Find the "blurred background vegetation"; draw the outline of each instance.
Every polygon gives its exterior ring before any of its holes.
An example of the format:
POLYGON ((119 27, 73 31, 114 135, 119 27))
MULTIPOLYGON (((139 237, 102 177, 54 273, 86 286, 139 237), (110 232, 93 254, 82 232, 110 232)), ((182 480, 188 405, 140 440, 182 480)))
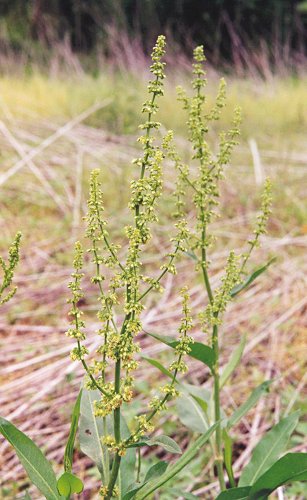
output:
POLYGON ((288 70, 296 71, 305 63, 306 49, 307 1, 298 0, 106 0, 0 0, 0 48, 2 55, 12 53, 17 57, 25 56, 27 66, 59 50, 59 44, 65 44, 67 56, 69 52, 92 56, 92 70, 95 66, 94 57, 111 59, 114 65, 118 62, 119 48, 128 52, 127 41, 140 53, 148 54, 158 33, 167 33, 172 42, 172 52, 190 53, 191 45, 204 43, 208 60, 214 65, 232 65, 239 71, 255 66, 260 73, 264 74, 269 63, 270 68, 280 69, 285 63, 288 70))

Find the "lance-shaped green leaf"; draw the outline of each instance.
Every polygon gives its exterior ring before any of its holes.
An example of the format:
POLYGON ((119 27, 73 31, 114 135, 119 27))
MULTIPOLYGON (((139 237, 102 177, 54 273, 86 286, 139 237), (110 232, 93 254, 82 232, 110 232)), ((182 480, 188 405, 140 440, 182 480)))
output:
POLYGON ((231 416, 228 420, 227 427, 229 429, 238 423, 242 418, 258 401, 262 395, 269 392, 269 387, 273 381, 269 380, 264 382, 255 389, 245 403, 242 404, 231 416))
POLYGON ((307 453, 288 453, 276 462, 261 476, 258 479, 252 487, 249 494, 249 499, 253 500, 260 499, 265 499, 275 490, 279 487, 287 483, 295 481, 307 481, 307 453))
POLYGON ((150 467, 146 473, 144 483, 146 483, 149 481, 161 476, 166 470, 168 466, 168 462, 163 461, 159 461, 150 467))
POLYGON ((176 442, 171 438, 165 435, 160 435, 152 438, 148 438, 144 437, 139 441, 130 445, 130 448, 145 446, 159 446, 166 450, 167 451, 174 454, 181 454, 182 452, 180 448, 176 442))
POLYGON ((226 429, 223 429, 224 452, 224 460, 225 466, 229 480, 231 486, 234 487, 236 486, 235 480, 232 467, 232 440, 228 433, 227 433, 226 429))
POLYGON ((64 472, 57 482, 57 486, 59 493, 67 498, 68 498, 75 493, 80 494, 83 490, 84 486, 82 481, 78 477, 73 474, 69 472, 64 472))
POLYGON ((82 393, 82 388, 78 395, 78 397, 74 406, 71 419, 71 423, 69 435, 64 454, 64 468, 65 472, 71 472, 72 468, 73 459, 74 445, 79 422, 80 410, 81 399, 82 393))
MULTIPOLYGON (((190 343, 190 351, 188 354, 189 356, 202 362, 212 370, 215 362, 215 356, 214 352, 212 348, 202 343, 198 342, 190 343)), ((150 336, 174 349, 175 349, 179 342, 179 341, 170 336, 163 336, 151 333, 146 332, 150 336)))
POLYGON ((93 460, 105 480, 108 478, 109 471, 108 454, 106 447, 102 445, 101 438, 104 434, 104 426, 102 418, 96 419, 93 408, 93 402, 100 399, 100 394, 98 390, 94 390, 90 391, 83 389, 81 400, 80 413, 80 425, 79 436, 80 446, 83 453, 93 460))
POLYGON ((164 461, 159 461, 150 467, 147 472, 144 481, 139 483, 133 483, 129 488, 123 497, 123 500, 129 500, 133 498, 137 492, 138 491, 149 481, 154 479, 157 477, 161 476, 166 470, 168 466, 168 463, 164 461))
POLYGON ((242 283, 237 285, 231 290, 230 295, 231 297, 235 297, 237 295, 242 291, 245 289, 253 282, 262 274, 266 271, 271 264, 276 261, 276 258, 272 258, 268 263, 263 266, 262 266, 257 269, 246 278, 242 283))
POLYGON ((241 339, 240 343, 239 344, 232 354, 229 361, 225 367, 221 375, 220 380, 220 387, 222 388, 226 383, 232 374, 239 364, 243 354, 244 349, 246 342, 246 335, 244 335, 241 339))
POLYGON ((296 412, 283 419, 268 432, 264 436, 256 446, 252 454, 250 462, 247 464, 242 473, 238 485, 243 486, 253 485, 261 475, 265 473, 270 468, 283 452, 288 442, 290 436, 298 423, 299 413, 296 412))
POLYGON ((244 487, 232 488, 222 492, 217 496, 216 500, 245 500, 249 499, 249 493, 252 487, 248 486, 244 487))
MULTIPOLYGON (((176 404, 178 415, 180 420, 186 427, 194 432, 203 433, 208 430, 209 426, 204 409, 199 403, 196 396, 189 396, 182 394, 177 400, 176 404)), ((202 402, 206 405, 205 401, 202 402)))
MULTIPOLYGON (((124 495, 127 491, 131 483, 131 478, 135 478, 134 477, 136 458, 136 453, 134 449, 127 449, 126 454, 122 457, 120 465, 119 475, 119 479, 120 497, 124 495)), ((127 439, 131 434, 125 419, 122 414, 121 421, 121 434, 124 439, 127 439)), ((112 432, 113 430, 113 421, 112 423, 112 432)), ((111 421, 111 419, 108 420, 111 421)))
POLYGON ((172 372, 167 369, 158 361, 154 359, 143 356, 141 357, 153 366, 160 370, 163 374, 171 378, 173 378, 173 376, 172 372))
POLYGON ((162 486, 168 481, 175 476, 188 464, 193 460, 194 456, 199 452, 204 445, 210 438, 212 434, 215 430, 219 422, 217 422, 204 434, 199 437, 186 451, 179 459, 177 462, 169 466, 164 474, 163 474, 158 478, 154 480, 149 482, 136 493, 135 498, 137 500, 142 500, 149 497, 149 495, 158 489, 162 486))
POLYGON ((58 500, 60 496, 57 489, 57 480, 50 463, 46 458, 42 452, 31 439, 4 418, 0 417, 0 432, 14 448, 18 457, 32 482, 39 490, 44 495, 47 500, 58 500))

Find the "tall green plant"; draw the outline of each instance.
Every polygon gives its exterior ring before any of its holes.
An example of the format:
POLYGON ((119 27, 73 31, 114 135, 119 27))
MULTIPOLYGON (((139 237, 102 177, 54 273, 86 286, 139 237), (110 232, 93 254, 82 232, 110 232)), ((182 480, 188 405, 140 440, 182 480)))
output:
MULTIPOLYGON (((247 287, 269 267, 271 261, 247 275, 246 271, 253 249, 258 246, 260 237, 266 230, 266 223, 270 214, 271 186, 267 180, 262 198, 262 206, 254 234, 242 256, 230 251, 220 285, 214 289, 211 283, 209 253, 214 240, 209 226, 216 213, 219 195, 219 183, 223 176, 223 168, 228 163, 239 134, 240 112, 236 111, 232 129, 221 135, 218 154, 213 154, 206 139, 210 121, 218 119, 225 102, 225 84, 222 79, 215 106, 209 111, 205 110, 205 75, 202 65, 204 58, 202 47, 195 48, 193 71, 194 96, 188 97, 181 88, 178 95, 188 113, 189 138, 193 149, 193 160, 199 165, 196 178, 182 162, 172 143, 172 133, 168 132, 161 140, 156 132, 161 126, 155 119, 158 108, 158 100, 163 94, 165 37, 160 36, 153 50, 151 70, 153 77, 148 86, 149 96, 142 109, 146 117, 139 140, 144 152, 134 161, 139 176, 131 182, 131 195, 129 204, 131 223, 125 227, 126 245, 123 250, 110 238, 98 170, 91 172, 86 235, 90 242, 89 253, 94 272, 91 280, 97 291, 99 328, 97 332, 100 342, 94 354, 88 351, 86 325, 81 310, 84 251, 80 241, 75 244, 74 270, 70 284, 71 324, 66 334, 76 343, 71 352, 71 361, 79 361, 84 368, 85 381, 73 409, 70 430, 64 454, 64 473, 57 479, 50 463, 35 443, 4 418, 0 418, 0 431, 13 447, 33 483, 48 500, 67 499, 83 490, 83 482, 72 472, 76 434, 79 428, 80 449, 96 464, 101 476, 100 496, 106 500, 116 497, 122 500, 151 498, 154 493, 181 472, 210 441, 221 491, 218 499, 259 498, 265 499, 270 492, 289 481, 307 479, 306 454, 288 454, 281 457, 298 419, 296 412, 283 419, 266 434, 254 449, 250 462, 244 468, 238 483, 232 469, 232 441, 230 431, 268 389, 271 381, 264 381, 229 418, 225 418, 221 402, 221 391, 240 361, 246 343, 244 338, 231 356, 225 369, 221 373, 219 332, 223 322, 223 315, 230 301, 247 287), (141 314, 148 294, 157 290, 162 291, 161 282, 166 273, 176 274, 176 259, 183 252, 192 257, 202 278, 208 298, 199 317, 206 343, 194 342, 190 334, 192 327, 192 315, 187 288, 181 289, 182 315, 178 338, 151 335, 175 350, 175 358, 168 368, 149 358, 143 359, 161 370, 169 380, 148 403, 147 409, 136 414, 132 424, 125 421, 125 409, 133 400, 136 392, 134 379, 138 364, 136 356, 141 350, 135 338, 142 330, 141 314), (151 227, 158 222, 157 205, 162 193, 162 167, 165 157, 174 160, 178 174, 175 196, 177 209, 172 251, 166 255, 158 277, 145 276, 142 257, 151 238, 151 227), (178 402, 179 415, 186 425, 201 435, 193 439, 184 453, 172 438, 160 434, 152 437, 157 416, 168 407, 167 403, 178 395, 180 391, 184 392, 178 402), (213 381, 212 393, 182 383, 178 376, 188 371, 187 355, 209 366, 213 381), (172 464, 162 461, 156 462, 143 474, 140 448, 158 446, 181 457, 172 464), (196 225, 189 229, 185 217, 186 197, 190 188, 193 194, 196 225), (193 408, 197 408, 198 420, 193 417, 193 408)), ((9 262, 0 261, 4 276, 1 293, 11 286, 14 270, 18 261, 20 236, 18 234, 9 252, 9 262)), ((176 495, 194 499, 193 493, 176 491, 176 495)), ((13 288, 1 301, 6 301, 16 292, 13 288)))
MULTIPOLYGON (((209 367, 213 380, 212 395, 205 400, 195 395, 195 389, 191 388, 191 399, 184 398, 179 400, 178 411, 183 423, 195 431, 216 424, 214 436, 211 442, 219 484, 222 493, 228 486, 232 487, 229 494, 225 491, 219 498, 256 498, 256 496, 240 496, 243 490, 236 487, 237 483, 232 468, 232 447, 233 441, 229 434, 230 429, 244 416, 268 389, 270 381, 265 382, 255 390, 247 401, 228 419, 222 417, 225 413, 222 408, 221 390, 239 364, 244 350, 245 336, 233 352, 223 372, 220 361, 220 331, 223 326, 223 316, 229 304, 238 294, 242 292, 267 269, 273 260, 249 273, 248 266, 253 250, 259 246, 261 236, 266 233, 266 227, 271 211, 272 196, 270 179, 266 180, 262 196, 261 207, 252 237, 247 243, 247 247, 240 255, 231 249, 219 285, 213 289, 210 268, 210 252, 216 239, 211 229, 211 222, 217 217, 220 194, 220 182, 224 177, 224 167, 230 163, 232 150, 237 143, 241 118, 240 108, 235 109, 232 126, 229 131, 221 133, 217 153, 212 150, 207 138, 211 123, 219 119, 226 102, 226 82, 221 79, 215 103, 211 109, 207 109, 204 89, 207 83, 205 71, 203 65, 205 58, 202 45, 194 50, 193 78, 192 83, 194 94, 190 96, 178 86, 178 98, 187 112, 188 120, 189 140, 193 150, 192 161, 198 166, 196 176, 190 167, 182 162, 179 155, 172 150, 170 155, 175 163, 178 173, 177 189, 175 194, 177 205, 177 216, 180 220, 190 208, 190 200, 192 199, 195 215, 192 219, 196 223, 189 230, 187 244, 189 248, 188 254, 196 263, 195 270, 202 280, 207 299, 199 316, 201 328, 206 341, 202 343, 195 343, 188 355, 201 361, 209 367), (189 414, 185 409, 190 402, 189 414), (197 408, 197 421, 193 407, 197 408), (228 485, 224 474, 227 473, 228 485), (202 420, 198 420, 202 412, 202 420)), ((294 414, 282 420, 267 434, 255 449, 250 462, 244 470, 238 484, 254 494, 254 484, 261 485, 260 475, 268 473, 282 453, 298 421, 298 415, 294 414)), ((298 469, 303 470, 304 455, 293 456, 293 465, 299 462, 298 469)), ((172 347, 174 343, 170 338, 153 335, 157 339, 172 347)))

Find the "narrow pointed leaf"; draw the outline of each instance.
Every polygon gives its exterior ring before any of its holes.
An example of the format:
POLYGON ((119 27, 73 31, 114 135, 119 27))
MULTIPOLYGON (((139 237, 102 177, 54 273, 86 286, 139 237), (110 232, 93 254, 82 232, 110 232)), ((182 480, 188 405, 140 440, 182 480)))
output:
POLYGON ((144 483, 136 483, 132 485, 130 489, 127 490, 127 491, 122 498, 122 500, 129 500, 133 498, 135 498, 136 493, 146 484, 144 483))
MULTIPOLYGON (((120 465, 119 476, 120 495, 123 496, 128 490, 131 483, 134 478, 136 458, 136 453, 135 449, 127 449, 126 454, 122 457, 120 465)), ((128 426, 124 417, 122 415, 121 422, 121 434, 124 439, 128 438, 130 436, 130 432, 128 426)))
POLYGON ((246 342, 246 335, 244 335, 241 340, 239 345, 238 346, 233 352, 231 356, 229 361, 225 367, 221 375, 220 380, 220 387, 222 388, 226 383, 232 374, 239 364, 243 354, 244 349, 246 342))
POLYGON ((212 434, 215 430, 218 424, 219 423, 215 423, 208 431, 197 439, 175 463, 169 466, 165 473, 158 478, 154 480, 149 482, 143 487, 139 490, 135 496, 135 500, 142 500, 149 497, 149 495, 158 489, 162 486, 168 481, 175 476, 188 464, 193 460, 194 456, 199 452, 204 445, 210 438, 212 434))
MULTIPOLYGON (((194 342, 193 344, 190 344, 190 351, 188 354, 189 356, 202 362, 212 370, 215 362, 215 356, 214 352, 212 348, 202 343, 198 342, 194 342)), ((165 344, 174 349, 175 349, 179 341, 170 336, 163 336, 151 333, 145 332, 157 340, 165 344)))
POLYGON ((75 475, 68 472, 64 472, 57 482, 57 487, 60 494, 65 496, 66 497, 67 497, 76 493, 78 494, 82 492, 84 488, 83 482, 76 476, 75 475))
POLYGON ((229 480, 231 486, 234 487, 236 486, 235 480, 232 467, 232 440, 228 433, 227 433, 226 429, 223 429, 224 451, 224 460, 225 466, 229 480))
POLYGON ((202 433, 206 432, 209 426, 206 417, 205 413, 202 407, 200 406, 195 397, 191 397, 183 394, 177 399, 176 405, 179 418, 182 423, 189 429, 195 432, 202 433))
POLYGON ((98 390, 89 391, 85 389, 83 389, 81 400, 80 413, 80 426, 79 435, 80 447, 83 453, 93 460, 103 477, 103 478, 107 478, 109 473, 107 449, 102 445, 101 438, 104 434, 103 423, 103 418, 97 419, 96 418, 93 411, 93 402, 100 399, 100 394, 98 390))
POLYGON ((245 500, 249 499, 249 494, 251 487, 247 486, 248 487, 244 487, 232 488, 222 492, 217 496, 216 500, 245 500))
POLYGON ((74 406, 71 419, 71 423, 69 435, 64 454, 64 466, 65 472, 71 472, 72 468, 73 459, 74 445, 79 422, 80 410, 81 399, 82 393, 82 388, 78 395, 78 397, 74 406))
POLYGON ((57 490, 57 480, 50 463, 32 440, 19 430, 12 424, 4 418, 0 417, 0 432, 14 448, 19 459, 33 484, 37 487, 47 500, 58 500, 60 496, 57 490))
POLYGON ((265 473, 270 468, 283 452, 293 431, 298 423, 299 413, 297 412, 283 419, 268 432, 264 436, 256 446, 252 453, 251 460, 244 469, 239 480, 239 486, 253 485, 261 475, 265 473))
POLYGON ((159 446, 166 450, 167 451, 174 454, 181 454, 182 452, 178 444, 171 438, 165 435, 162 435, 151 438, 148 438, 144 437, 139 441, 131 445, 130 448, 145 446, 159 446))
POLYGON ((287 483, 295 481, 307 481, 307 453, 289 453, 284 456, 275 463, 261 476, 258 479, 252 487, 248 497, 252 500, 260 498, 265 498, 279 487, 287 483))
POLYGON ((237 285, 231 290, 230 295, 231 297, 235 297, 237 295, 246 288, 262 274, 266 271, 271 264, 276 261, 276 258, 272 258, 268 263, 263 266, 262 266, 257 269, 244 280, 243 283, 237 285))
POLYGON ((173 377, 173 374, 161 364, 161 363, 154 359, 143 356, 141 357, 153 366, 160 370, 163 374, 171 378, 173 377))
POLYGON ((173 439, 165 435, 162 435, 151 438, 146 444, 150 446, 159 446, 171 453, 178 454, 182 454, 181 448, 179 446, 173 439))
POLYGON ((269 387, 273 381, 269 380, 264 382, 255 389, 250 396, 247 401, 240 406, 231 416, 228 420, 227 427, 229 429, 238 423, 242 418, 258 401, 262 395, 269 392, 269 387))
POLYGON ((169 464, 168 463, 168 462, 163 461, 159 461, 150 467, 147 472, 145 478, 144 483, 146 483, 151 480, 162 475, 166 470, 169 464))
POLYGON ((204 400, 197 396, 191 395, 192 397, 197 403, 200 407, 204 413, 206 416, 206 414, 208 410, 208 402, 204 400))

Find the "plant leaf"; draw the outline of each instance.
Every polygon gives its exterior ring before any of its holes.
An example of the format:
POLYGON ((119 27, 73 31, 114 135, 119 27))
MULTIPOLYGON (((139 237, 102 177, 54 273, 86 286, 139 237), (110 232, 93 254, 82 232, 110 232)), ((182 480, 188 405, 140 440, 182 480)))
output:
POLYGON ((168 462, 163 461, 159 461, 150 467, 147 472, 145 477, 144 484, 153 479, 162 475, 166 470, 169 464, 168 463, 168 462))
POLYGON ((176 442, 171 438, 165 435, 160 435, 152 438, 148 438, 144 437, 139 441, 131 445, 130 444, 130 448, 145 446, 159 446, 163 448, 167 451, 174 454, 181 454, 182 452, 180 448, 176 442))
POLYGON ((224 451, 224 461, 229 480, 231 486, 234 487, 236 486, 235 480, 232 467, 232 440, 228 433, 227 433, 226 429, 223 429, 224 451))
POLYGON ((277 260, 274 256, 268 263, 263 266, 262 266, 257 269, 246 278, 243 283, 236 285, 231 291, 229 296, 234 297, 239 294, 242 290, 246 289, 252 282, 256 280, 258 276, 259 276, 266 271, 271 264, 277 260))
POLYGON ((162 486, 169 480, 173 477, 177 475, 194 457, 200 450, 203 446, 209 439, 216 428, 218 424, 218 422, 211 426, 205 434, 201 435, 183 454, 175 463, 169 466, 165 473, 158 478, 149 482, 137 492, 136 497, 135 495, 136 500, 142 500, 149 497, 148 496, 162 486))
POLYGON ((228 380, 231 375, 236 368, 239 364, 243 354, 244 349, 246 342, 246 335, 244 335, 241 339, 240 343, 236 349, 233 352, 231 356, 229 361, 225 367, 221 375, 220 380, 220 387, 222 388, 228 380))
POLYGON ((251 487, 249 486, 245 486, 247 487, 243 487, 233 488, 229 489, 220 493, 216 499, 217 500, 244 500, 249 499, 249 494, 251 487))
POLYGON ((157 368, 165 375, 171 378, 173 377, 173 374, 162 365, 161 363, 154 359, 143 356, 141 357, 153 366, 157 368))
MULTIPOLYGON (((209 427, 206 417, 202 407, 199 404, 195 396, 192 397, 182 394, 177 400, 176 404, 179 418, 182 423, 189 429, 195 432, 202 433, 206 432, 209 427)), ((204 401, 205 405, 207 403, 204 401)))
POLYGON ((64 472, 57 482, 57 487, 60 494, 66 496, 64 497, 69 497, 75 493, 80 493, 83 491, 84 487, 83 482, 78 477, 73 474, 69 472, 64 472))
POLYGON ((102 445, 101 438, 104 434, 103 423, 103 418, 97 419, 96 418, 93 412, 93 402, 100 399, 100 394, 98 390, 92 390, 90 391, 83 389, 81 400, 80 413, 80 424, 79 435, 80 447, 83 453, 93 460, 102 475, 104 480, 106 481, 109 474, 108 457, 106 447, 102 445))
POLYGON ((133 483, 125 494, 122 498, 122 500, 129 500, 133 498, 136 494, 145 484, 146 483, 133 483))
MULTIPOLYGON (((126 454, 122 457, 120 465, 119 476, 120 496, 123 496, 128 490, 131 484, 131 480, 134 479, 135 468, 136 458, 136 451, 133 449, 127 449, 126 454)), ((124 439, 128 438, 130 436, 130 432, 127 424, 123 416, 121 418, 121 433, 124 439)))
POLYGON ((298 423, 299 413, 297 412, 283 419, 268 432, 264 436, 256 446, 253 451, 250 462, 247 464, 242 473, 238 485, 241 486, 253 485, 257 479, 269 469, 279 457, 280 454, 284 451, 290 436, 298 423))
POLYGON ((242 418, 257 402, 263 394, 269 392, 269 387, 273 381, 272 380, 268 380, 259 385, 252 393, 246 402, 241 405, 231 416, 228 420, 227 427, 229 429, 242 419, 242 418))
POLYGON ((200 407, 206 416, 207 413, 208 407, 208 402, 204 400, 199 397, 192 394, 191 396, 197 403, 200 407))
POLYGON ((189 492, 184 492, 177 488, 168 488, 167 491, 169 493, 176 495, 175 499, 181 497, 187 500, 192 500, 200 498, 196 496, 189 492))
MULTIPOLYGON (((198 342, 194 342, 189 346, 191 350, 188 354, 189 356, 202 362, 212 370, 214 365, 215 360, 215 356, 214 352, 212 348, 202 343, 198 342)), ((163 343, 174 349, 178 344, 179 341, 170 336, 163 336, 147 332, 146 333, 150 336, 163 343)))
POLYGON ((81 399, 82 393, 82 388, 79 393, 75 404, 73 410, 71 419, 71 423, 69 435, 64 454, 64 468, 65 472, 71 472, 72 468, 73 459, 74 445, 79 422, 80 410, 81 399))
POLYGON ((32 482, 39 490, 44 495, 47 500, 58 500, 60 497, 57 490, 57 480, 50 463, 46 458, 42 452, 33 441, 11 423, 0 416, 0 432, 14 448, 18 457, 32 482))
POLYGON ((163 448, 167 451, 174 454, 182 454, 181 448, 179 446, 173 439, 165 435, 160 435, 150 439, 146 444, 149 446, 159 446, 163 448))
POLYGON ((280 486, 293 481, 307 481, 307 453, 288 453, 276 462, 261 476, 258 479, 252 487, 248 497, 252 500, 262 498, 264 499, 280 486))

